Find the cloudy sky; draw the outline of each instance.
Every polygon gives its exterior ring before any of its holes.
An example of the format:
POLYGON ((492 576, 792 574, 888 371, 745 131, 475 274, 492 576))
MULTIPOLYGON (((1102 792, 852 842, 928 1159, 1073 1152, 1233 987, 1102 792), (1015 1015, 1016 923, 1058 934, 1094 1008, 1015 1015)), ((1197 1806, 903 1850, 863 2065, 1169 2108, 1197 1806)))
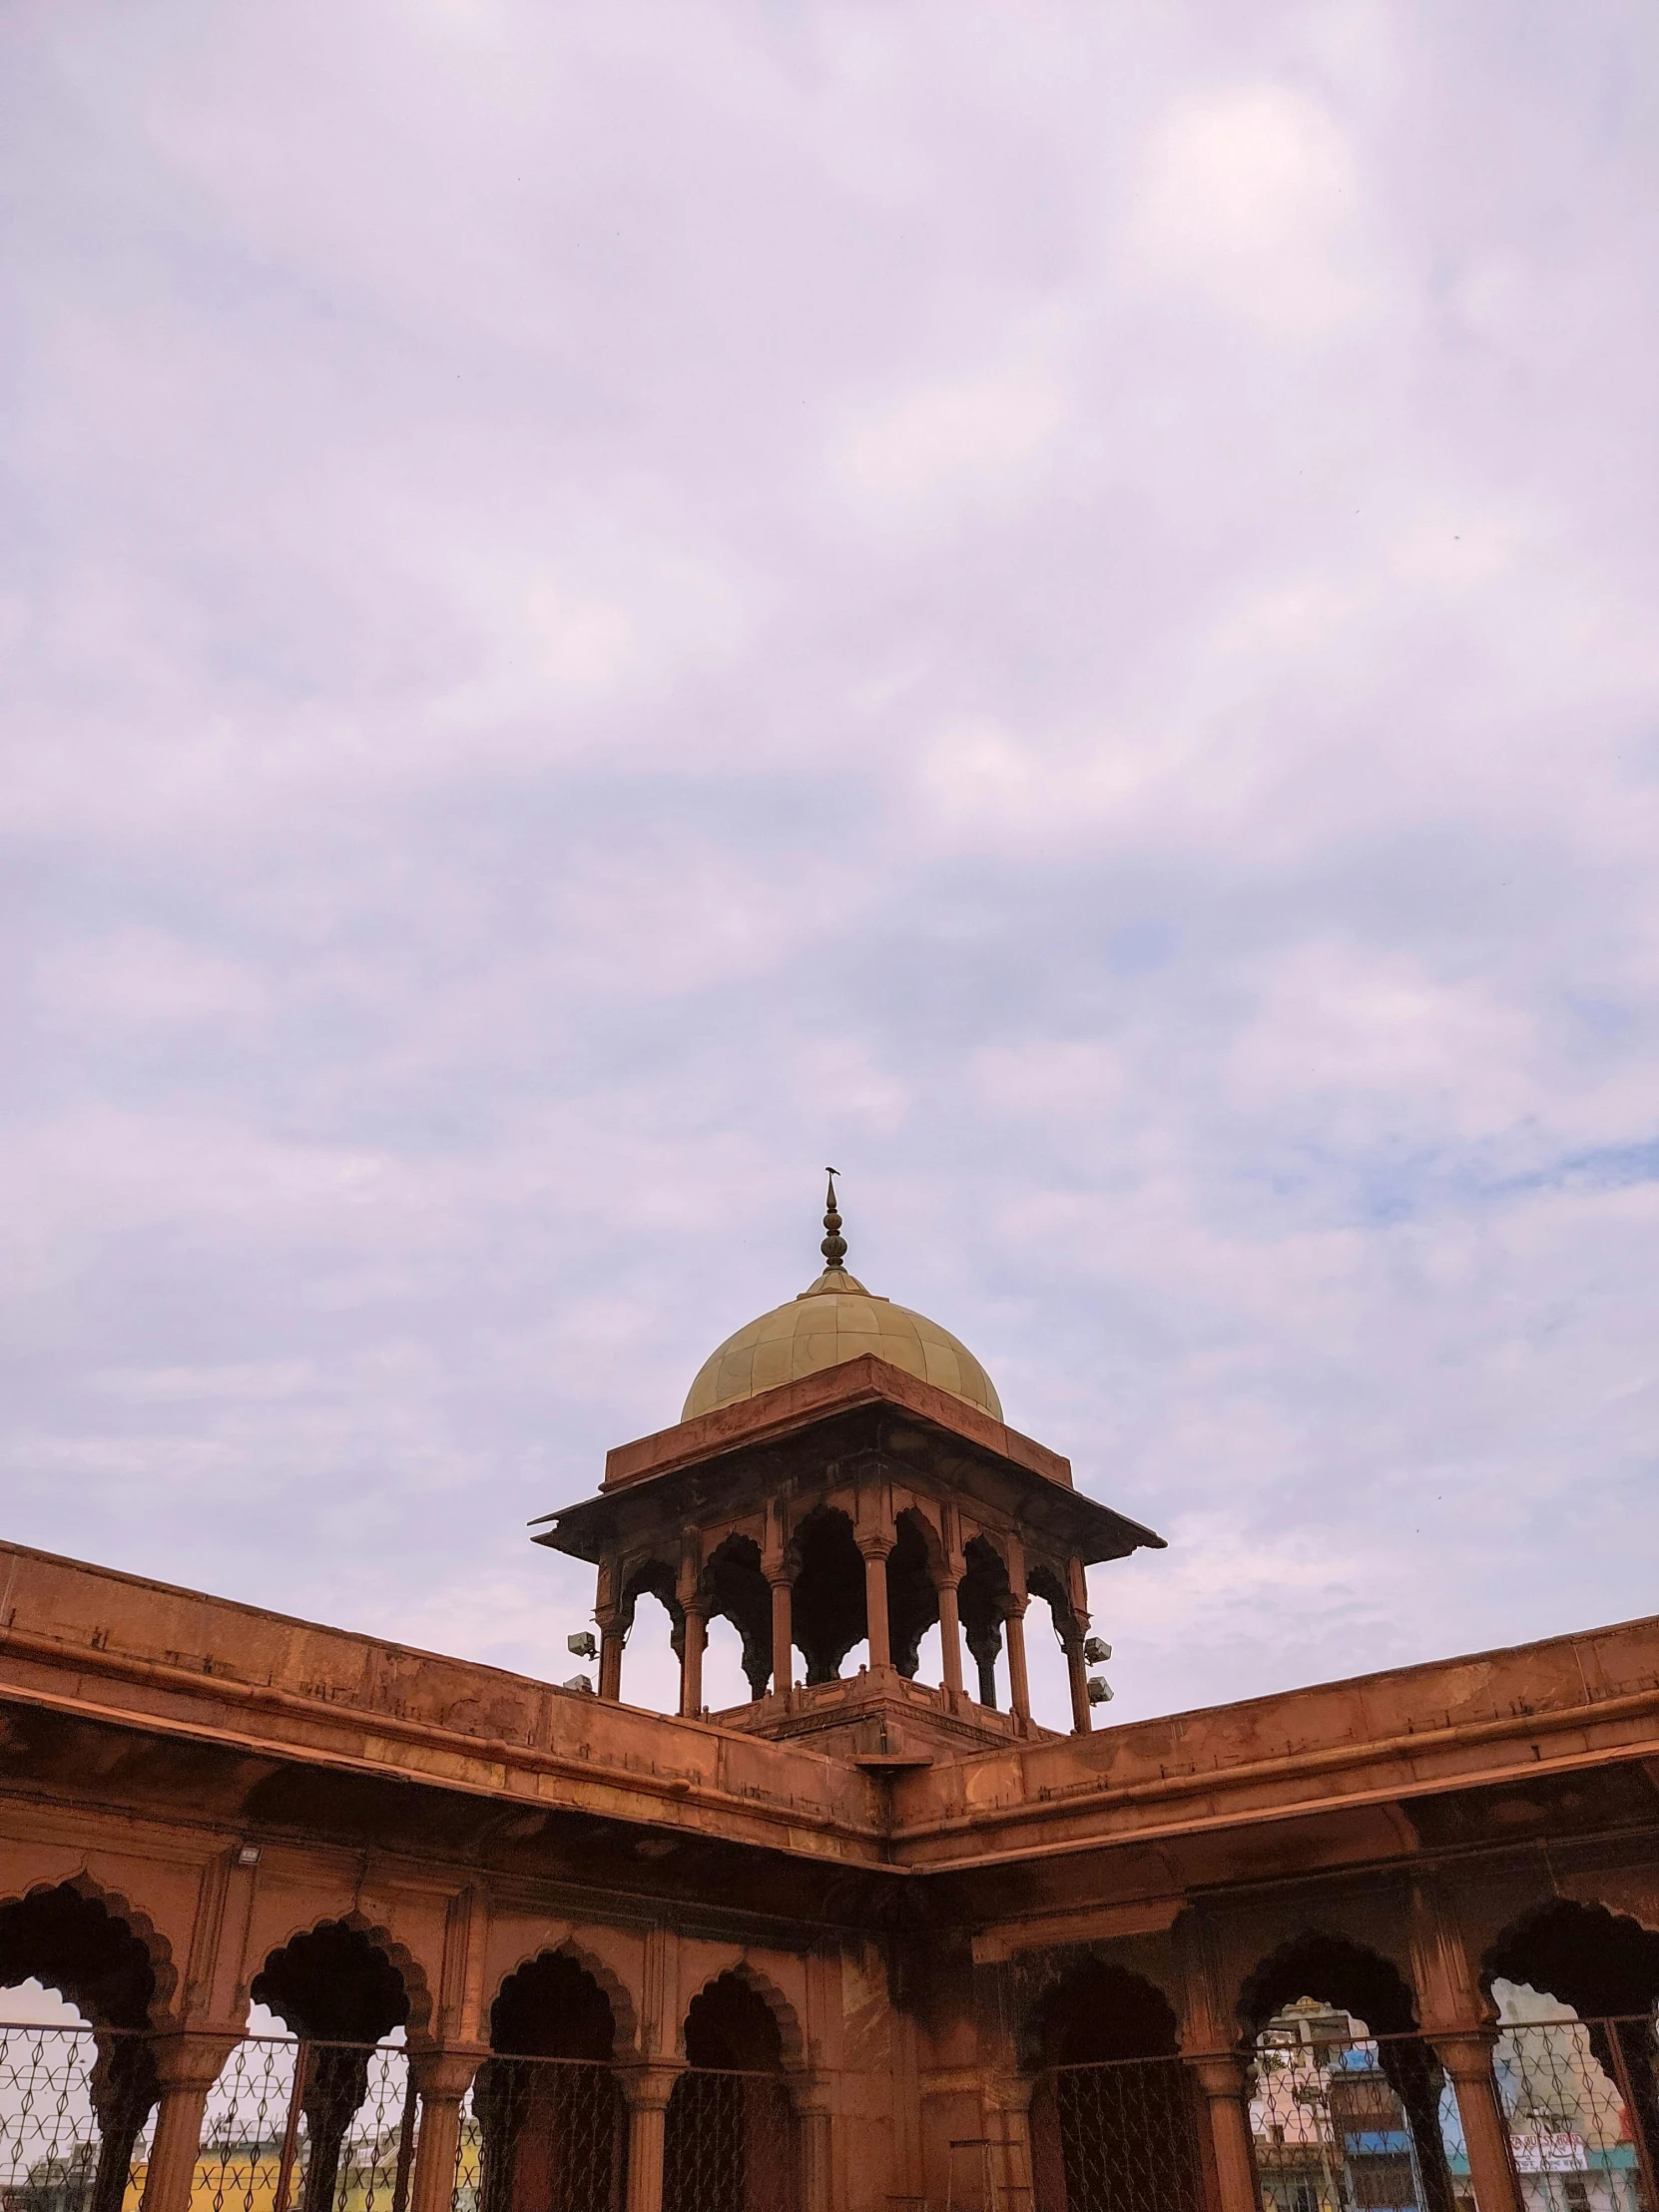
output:
MULTIPOLYGON (((526 1544, 524 1522, 593 1488, 607 1444, 666 1425, 713 1343, 815 1273, 824 1163, 842 1168, 852 1266, 965 1338, 997 1379, 1011 1422, 1072 1455, 1080 1482, 1171 1540, 1093 1581, 1122 1718, 1627 1617, 1659 1607, 1659 17, 1637 0, 676 4, 13 0, 0 19, 0 543, 4 1533, 54 1550, 561 1677, 590 1577, 526 1544)), ((643 1618, 628 1693, 667 1696, 669 1661, 643 1618)))

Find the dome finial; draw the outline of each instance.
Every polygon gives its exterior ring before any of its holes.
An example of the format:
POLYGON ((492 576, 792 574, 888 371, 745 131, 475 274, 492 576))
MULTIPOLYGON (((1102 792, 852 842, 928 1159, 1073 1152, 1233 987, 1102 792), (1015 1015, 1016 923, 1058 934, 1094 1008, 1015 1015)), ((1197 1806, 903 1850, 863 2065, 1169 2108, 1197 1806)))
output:
POLYGON ((848 1246, 840 1233, 842 1222, 836 1204, 834 1178, 840 1172, 830 1168, 827 1170, 828 1181, 827 1210, 823 1221, 827 1234, 820 1247, 827 1264, 827 1271, 842 1270, 848 1246))

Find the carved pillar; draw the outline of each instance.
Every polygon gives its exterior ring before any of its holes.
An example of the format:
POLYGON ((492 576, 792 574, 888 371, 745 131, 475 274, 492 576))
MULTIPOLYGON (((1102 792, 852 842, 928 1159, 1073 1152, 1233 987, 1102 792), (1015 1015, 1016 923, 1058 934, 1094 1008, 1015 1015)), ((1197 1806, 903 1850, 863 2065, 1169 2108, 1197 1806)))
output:
POLYGON ((1433 2048, 1454 2086, 1478 2212, 1523 2212, 1523 2201, 1513 2162, 1512 2145, 1490 2059, 1497 2030, 1484 2027, 1428 2036, 1433 2048))
POLYGON ((625 1635, 614 1609, 608 1608, 595 1615, 601 1632, 598 1692, 600 1699, 620 1703, 622 1664, 625 1635))
POLYGON ((832 2160, 832 2112, 827 2089, 815 2081, 800 2086, 794 2099, 800 2126, 801 2158, 801 2212, 834 2212, 832 2160))
POLYGON ((598 1688, 600 1698, 613 1702, 620 1701, 622 1652, 625 1635, 621 1620, 619 1559, 613 1551, 602 1556, 598 1566, 594 1615, 601 1641, 598 1688))
POLYGON ((681 1548, 676 1595, 682 1611, 680 1709, 681 1717, 695 1718, 702 1710, 702 1667, 707 1644, 709 1596, 702 1586, 702 1536, 695 1524, 686 1523, 681 1529, 681 1548))
POLYGON ((680 1715, 695 1719, 702 1710, 702 1670, 707 1641, 707 1614, 699 1608, 687 1605, 684 1615, 684 1632, 681 1673, 680 1715))
POLYGON ((134 2147, 145 2122, 158 2099, 159 2091, 150 2046, 144 2038, 130 2034, 113 2036, 102 2032, 97 2037, 99 2057, 88 2087, 99 2125, 99 2153, 87 2212, 120 2212, 129 2183, 134 2147))
POLYGON ((956 1578, 944 1578, 937 1581, 942 1668, 944 1686, 953 1704, 960 1700, 963 1692, 961 1640, 956 1578))
POLYGON ((1070 1630, 1063 1636, 1073 1717, 1073 1734, 1092 1732, 1092 1709, 1088 1701, 1087 1666, 1083 1651, 1090 1627, 1090 1618, 1086 1569, 1081 1557, 1073 1553, 1065 1562, 1067 1592, 1071 1616, 1070 1630))
POLYGON ((1074 1735, 1092 1732, 1092 1715, 1088 1697, 1087 1665, 1083 1655, 1084 1636, 1081 1628, 1074 1626, 1065 1635, 1063 1645, 1067 1666, 1074 1735))
POLYGON ((773 1695, 786 1699, 793 1687, 793 1585, 787 1574, 770 1577, 772 1604, 773 1695))
POLYGON ((1028 1600, 1023 1594, 1010 1597, 1004 1624, 1009 1670, 1010 1710, 1020 1723, 1028 1725, 1031 1719, 1029 1686, 1023 1634, 1023 1620, 1028 1600))
POLYGON ((151 2046, 159 2092, 157 2117, 142 2199, 143 2212, 190 2212, 207 2097, 235 2044, 235 2038, 179 2034, 157 2038, 151 2046))
POLYGON ((996 2074, 986 2082, 987 2135, 991 2138, 991 2179, 994 2205, 1007 2207, 1009 2212, 1029 2212, 1033 2199, 1034 2172, 1031 2145, 1030 2112, 1035 2082, 1022 2074, 996 2074))
POLYGON ((1235 2053, 1204 2055, 1192 2061, 1207 2107, 1220 2200, 1220 2212, 1261 2212, 1249 2116, 1249 2078, 1245 2060, 1235 2053))
POLYGON ((860 1536, 858 1544, 864 1560, 868 1662, 871 1670, 890 1667, 891 1660, 886 1561, 892 1546, 891 1539, 875 1536, 860 1536))
POLYGON ((349 2127, 366 2094, 369 2061, 365 2048, 320 2042, 308 2045, 309 2063, 305 2071, 301 2100, 308 2140, 299 2212, 331 2212, 336 2189, 341 2151, 349 2127))
POLYGON ((479 2065, 488 2052, 473 2050, 422 2050, 410 2056, 411 2075, 420 2098, 418 2127, 410 2191, 410 2212, 449 2212, 454 2193, 460 2130, 460 2108, 479 2065))
POLYGON ((619 2068, 629 2115, 629 2137, 626 2212, 662 2212, 664 2192, 664 2157, 667 2108, 682 2067, 678 2064, 650 2061, 619 2068))

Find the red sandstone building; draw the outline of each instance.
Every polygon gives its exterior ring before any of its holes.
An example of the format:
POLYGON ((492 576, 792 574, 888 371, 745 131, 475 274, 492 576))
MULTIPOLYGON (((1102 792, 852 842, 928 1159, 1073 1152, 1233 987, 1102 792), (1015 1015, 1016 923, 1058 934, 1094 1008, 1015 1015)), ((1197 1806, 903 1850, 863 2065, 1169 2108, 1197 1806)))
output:
POLYGON ((1659 2212, 1654 2008, 1659 1992, 1659 1619, 1123 1727, 1091 1730, 1085 1570, 1161 1539, 1075 1489, 1067 1461, 1006 1427, 985 1372, 952 1337, 857 1285, 831 1215, 821 1280, 711 1357, 676 1427, 611 1452, 599 1494, 538 1523, 538 1539, 596 1567, 599 1692, 538 1682, 21 1549, 0 1550, 0 1987, 11 1991, 0 2035, 0 2212, 873 2212, 953 2205, 1041 2212, 1659 2212), (623 1703, 624 1649, 642 1593, 667 1607, 682 1668, 678 1715, 623 1703), (1061 1736, 1032 1720, 1023 1639, 1032 1601, 1051 1619, 1069 1660, 1073 1730, 1061 1736), (739 1632, 752 1701, 710 1715, 701 1676, 709 1620, 739 1632), (921 1638, 938 1627, 941 1681, 916 1680, 921 1638))

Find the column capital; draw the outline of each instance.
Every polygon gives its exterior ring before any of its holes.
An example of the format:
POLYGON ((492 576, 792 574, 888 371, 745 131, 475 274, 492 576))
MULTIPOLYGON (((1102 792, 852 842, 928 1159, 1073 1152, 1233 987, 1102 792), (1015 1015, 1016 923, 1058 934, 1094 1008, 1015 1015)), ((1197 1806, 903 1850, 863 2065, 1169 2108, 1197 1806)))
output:
POLYGON ((1236 2052, 1212 2052, 1195 2054, 1186 2061, 1192 2068, 1206 2097, 1214 2101, 1246 2102, 1249 2092, 1248 2063, 1243 2054, 1236 2052))
POLYGON ((410 2050, 408 2069, 422 2098, 460 2100, 467 2092, 480 2065, 493 2054, 487 2046, 451 2046, 410 2050))
POLYGON ((678 2079, 687 2069, 685 2061, 648 2058, 617 2061, 613 2067, 627 2103, 632 2111, 662 2111, 666 2109, 678 2079))
POLYGON ((996 2111, 1011 2114, 1028 2113, 1036 2087, 1035 2079, 1029 2075, 1013 2073, 993 2073, 985 2078, 984 2087, 987 2104, 996 2111))
POLYGON ((861 1555, 867 1561, 875 1558, 886 1559, 895 1547, 895 1536, 880 1529, 866 1530, 855 1532, 855 1544, 861 1555))
POLYGON ((155 2035, 148 2043, 159 2085, 164 2090, 210 2088, 243 2037, 241 2031, 229 2034, 180 2029, 155 2035))
POLYGON ((1445 2030, 1424 2030, 1424 2036, 1452 2081, 1489 2079, 1492 2053, 1498 2036, 1496 2025, 1476 2024, 1445 2030))
POLYGON ((831 2118, 836 2108, 836 2085, 834 2077, 808 2070, 798 2073, 786 2073, 784 2077, 793 2108, 804 2116, 831 2118))

